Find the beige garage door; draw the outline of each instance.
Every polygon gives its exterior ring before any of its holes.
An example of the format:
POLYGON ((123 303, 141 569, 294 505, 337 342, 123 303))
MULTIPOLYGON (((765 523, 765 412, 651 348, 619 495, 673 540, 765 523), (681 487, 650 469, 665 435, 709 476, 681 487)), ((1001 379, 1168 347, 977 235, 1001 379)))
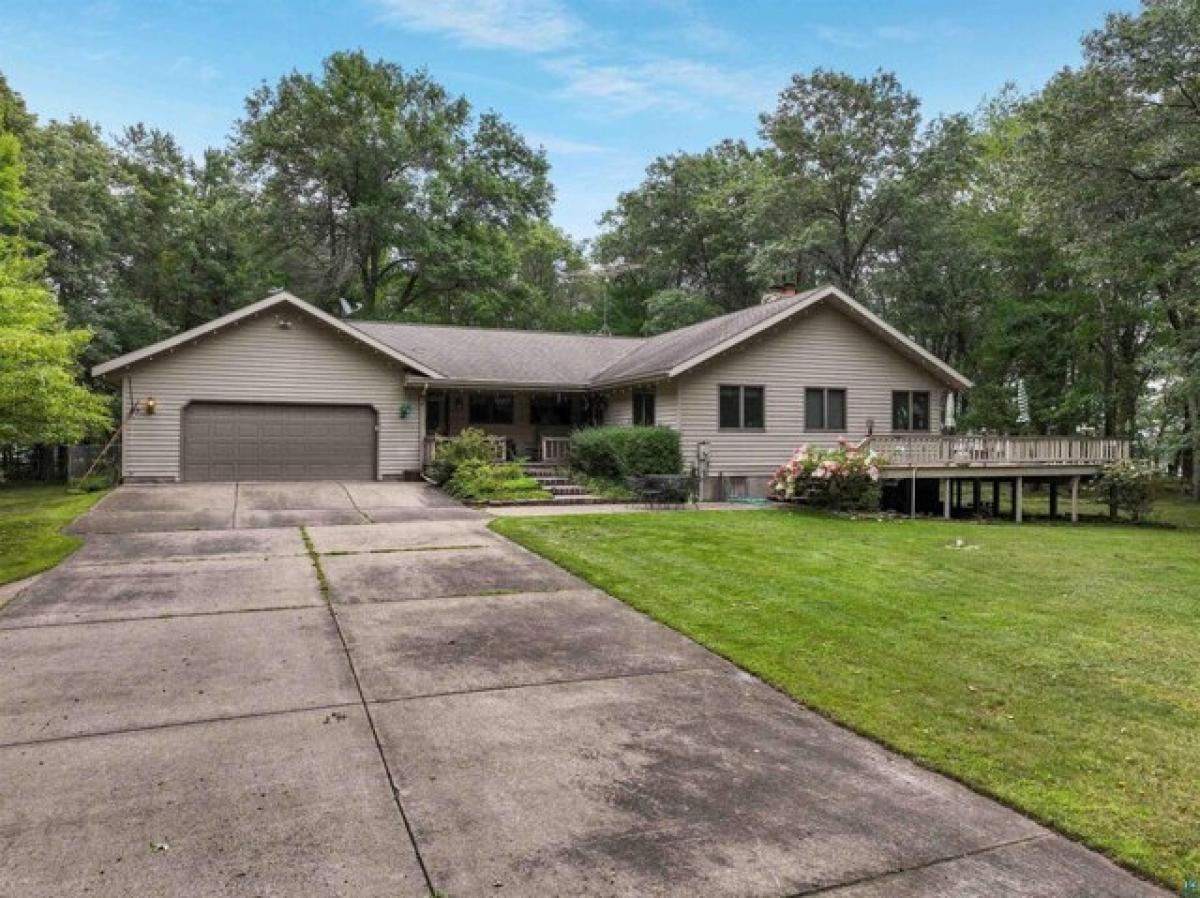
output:
POLYGON ((374 410, 366 407, 320 405, 193 403, 184 409, 182 440, 182 472, 185 481, 374 479, 376 444, 376 418, 374 410))

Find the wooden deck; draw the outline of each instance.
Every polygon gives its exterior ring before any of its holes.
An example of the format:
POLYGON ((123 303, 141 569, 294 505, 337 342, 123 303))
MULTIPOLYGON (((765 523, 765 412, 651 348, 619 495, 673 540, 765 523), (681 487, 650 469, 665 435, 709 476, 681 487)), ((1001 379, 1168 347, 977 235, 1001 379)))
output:
POLYGON ((1129 441, 1111 438, 1042 436, 1028 437, 962 435, 888 435, 870 437, 865 446, 881 455, 886 469, 916 469, 961 470, 961 476, 983 476, 992 471, 999 475, 1006 473, 1003 469, 1043 468, 1096 468, 1129 457, 1129 441))
POLYGON ((863 445, 881 455, 881 474, 889 480, 912 480, 908 501, 910 513, 915 516, 917 507, 917 480, 940 479, 940 502, 945 519, 950 519, 962 503, 963 481, 973 481, 971 507, 978 508, 981 481, 992 480, 994 496, 999 494, 1001 481, 1010 485, 1013 520, 1021 523, 1023 490, 1026 480, 1050 484, 1051 516, 1056 514, 1059 485, 1067 484, 1070 491, 1070 520, 1077 521, 1081 478, 1095 476, 1107 464, 1130 457, 1130 443, 1121 439, 1086 437, 1024 437, 967 435, 890 435, 869 438, 863 445))

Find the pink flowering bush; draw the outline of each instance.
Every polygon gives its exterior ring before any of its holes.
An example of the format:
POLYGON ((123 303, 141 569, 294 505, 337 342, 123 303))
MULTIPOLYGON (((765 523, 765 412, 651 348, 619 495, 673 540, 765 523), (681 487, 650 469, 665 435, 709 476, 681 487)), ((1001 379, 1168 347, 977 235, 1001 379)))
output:
POLYGON ((838 510, 878 511, 880 501, 879 470, 880 458, 872 451, 864 451, 842 436, 834 449, 811 448, 804 444, 794 451, 790 459, 778 468, 768 484, 772 494, 783 501, 800 502, 838 510))

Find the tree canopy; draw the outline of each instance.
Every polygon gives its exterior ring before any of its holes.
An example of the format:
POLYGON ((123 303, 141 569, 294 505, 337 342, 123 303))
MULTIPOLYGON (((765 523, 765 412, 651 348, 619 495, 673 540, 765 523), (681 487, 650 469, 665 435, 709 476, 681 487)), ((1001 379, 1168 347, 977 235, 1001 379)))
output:
POLYGON ((20 231, 33 217, 20 182, 23 174, 19 142, 14 134, 0 131, 0 446, 72 442, 94 433, 103 432, 110 422, 107 397, 89 391, 77 381, 78 358, 91 336, 86 330, 65 328, 65 317, 43 280, 44 260, 20 231))
POLYGON ((463 300, 470 296, 486 306, 518 268, 513 232, 547 216, 552 195, 544 153, 529 147, 512 126, 490 111, 474 119, 466 99, 452 97, 423 71, 408 72, 394 63, 369 61, 362 52, 343 52, 325 59, 320 78, 293 72, 273 87, 264 86, 248 98, 237 149, 261 182, 271 225, 283 249, 283 271, 301 293, 326 306, 343 297, 361 302, 366 317, 388 317, 413 309, 436 314, 440 305, 463 311, 463 300))

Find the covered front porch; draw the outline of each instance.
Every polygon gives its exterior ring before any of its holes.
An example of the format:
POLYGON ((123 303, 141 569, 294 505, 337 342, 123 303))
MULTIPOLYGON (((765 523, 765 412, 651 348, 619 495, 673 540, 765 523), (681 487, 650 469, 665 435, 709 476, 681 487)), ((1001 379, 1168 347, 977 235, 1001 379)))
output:
POLYGON ((428 466, 436 457, 440 445, 470 427, 484 431, 493 443, 496 461, 509 461, 519 459, 551 465, 566 464, 570 432, 581 427, 602 423, 605 403, 603 396, 582 390, 500 390, 476 388, 427 390, 422 401, 423 466, 428 466))

